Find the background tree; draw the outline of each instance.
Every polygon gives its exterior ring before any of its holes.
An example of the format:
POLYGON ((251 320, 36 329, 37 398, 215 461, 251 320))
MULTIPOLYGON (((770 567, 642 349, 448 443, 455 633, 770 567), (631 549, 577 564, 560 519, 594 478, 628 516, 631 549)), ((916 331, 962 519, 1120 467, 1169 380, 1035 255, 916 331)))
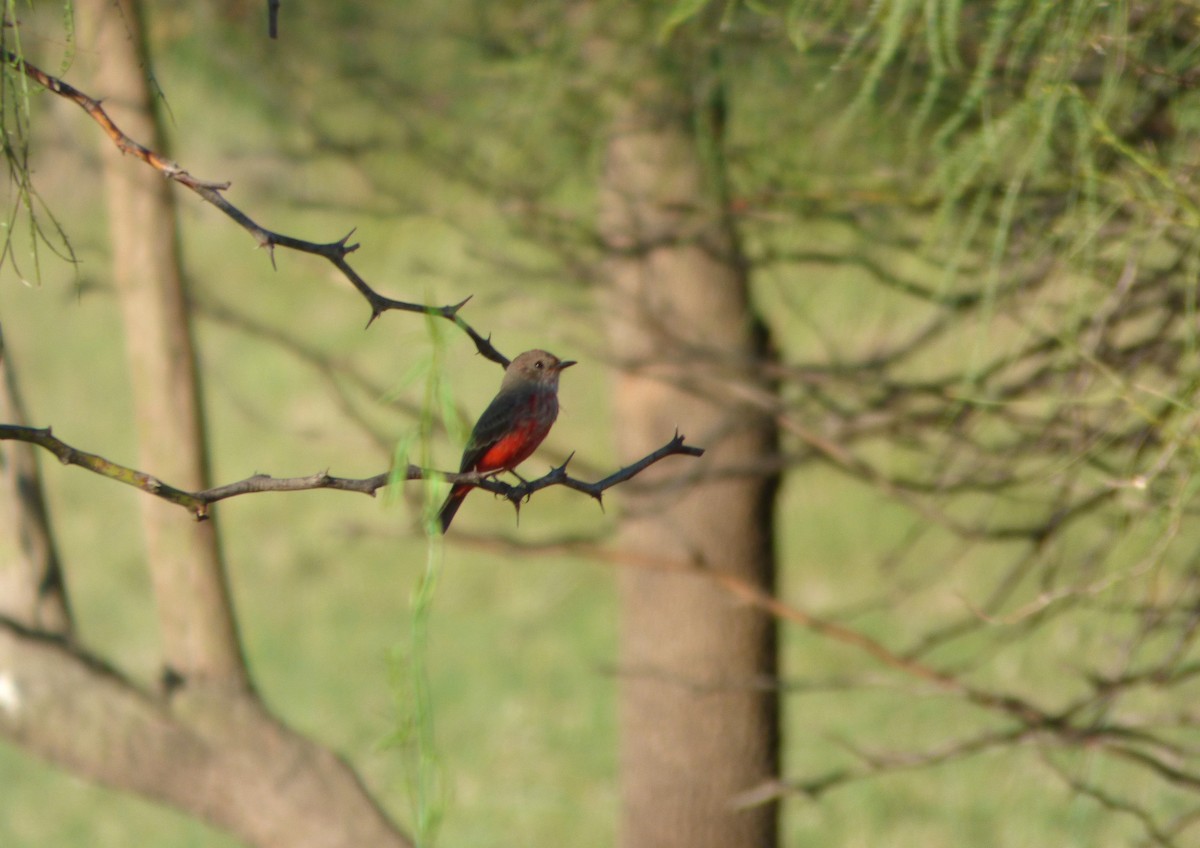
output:
MULTIPOLYGON (((776 476, 756 469, 776 456, 778 433, 769 416, 743 396, 771 393, 765 374, 770 355, 764 326, 751 303, 746 261, 729 216, 716 103, 694 102, 687 75, 678 69, 704 62, 703 45, 660 51, 639 36, 654 19, 629 15, 593 51, 606 52, 611 114, 605 129, 598 193, 598 231, 606 258, 601 266, 612 351, 621 368, 613 397, 619 454, 634 459, 670 424, 703 433, 710 447, 708 469, 696 479, 665 468, 654 488, 623 500, 624 514, 616 544, 650 563, 692 562, 698 569, 736 576, 769 593, 774 583, 773 519, 776 476), (705 140, 714 156, 707 166, 700 146, 705 140), (712 127, 704 137, 697 126, 712 127)), ((739 809, 731 799, 778 776, 778 710, 774 691, 757 683, 777 677, 774 624, 763 610, 739 605, 703 574, 632 567, 618 574, 621 622, 621 845, 762 846, 776 842, 777 808, 772 802, 739 809)))

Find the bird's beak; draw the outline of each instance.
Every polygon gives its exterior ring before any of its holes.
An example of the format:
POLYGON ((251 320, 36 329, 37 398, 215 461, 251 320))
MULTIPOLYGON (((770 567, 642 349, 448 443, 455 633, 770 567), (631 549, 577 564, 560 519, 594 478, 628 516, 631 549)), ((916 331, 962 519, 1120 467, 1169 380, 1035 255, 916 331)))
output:
POLYGON ((556 366, 556 370, 560 371, 576 364, 577 364, 577 361, 569 360, 565 360, 567 361, 562 361, 556 366))

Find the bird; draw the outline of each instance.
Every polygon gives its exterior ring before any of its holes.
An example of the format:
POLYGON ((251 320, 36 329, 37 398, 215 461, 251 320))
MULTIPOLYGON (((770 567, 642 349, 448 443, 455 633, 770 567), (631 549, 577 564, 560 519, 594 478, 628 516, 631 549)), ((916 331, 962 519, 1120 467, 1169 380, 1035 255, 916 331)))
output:
MULTIPOLYGON (((462 456, 460 472, 497 473, 503 471, 512 471, 532 454, 545 438, 557 417, 559 409, 557 394, 560 375, 563 370, 578 363, 572 360, 562 360, 545 350, 533 349, 520 354, 507 365, 499 391, 475 424, 462 456)), ((444 534, 467 495, 475 486, 467 482, 454 485, 439 512, 440 531, 444 534)))

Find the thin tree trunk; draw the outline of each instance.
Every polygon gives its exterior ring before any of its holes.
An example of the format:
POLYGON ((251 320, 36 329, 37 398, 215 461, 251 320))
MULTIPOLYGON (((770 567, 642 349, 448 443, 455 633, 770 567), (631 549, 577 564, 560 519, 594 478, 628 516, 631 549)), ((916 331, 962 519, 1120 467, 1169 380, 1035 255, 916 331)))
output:
MULTIPOLYGON (((62 636, 71 635, 72 623, 57 550, 51 530, 38 466, 32 445, 11 442, 0 445, 0 615, 29 628, 62 636)), ((0 422, 22 425, 29 424, 18 391, 10 352, 5 349, 3 335, 0 331, 0 422)))
MULTIPOLYGON (((132 166, 106 138, 98 135, 108 206, 113 275, 124 321, 128 368, 133 388, 140 466, 186 490, 208 487, 206 447, 191 325, 186 307, 177 235, 174 196, 168 182, 150 168, 132 166)), ((166 669, 190 686, 244 687, 247 683, 233 618, 215 522, 194 522, 170 505, 154 498, 141 498, 143 529, 157 607, 166 669)), ((81 0, 77 5, 82 30, 97 62, 90 84, 109 95, 104 105, 128 135, 161 152, 164 148, 148 80, 139 4, 130 0, 81 0)))
MULTIPOLYGON (((625 365, 615 385, 616 430, 622 459, 642 456, 678 428, 709 451, 699 466, 663 463, 624 488, 620 546, 638 555, 732 573, 770 590, 773 580, 772 512, 777 481, 750 471, 775 454, 777 436, 772 423, 740 399, 769 389, 759 377, 766 347, 764 331, 751 312, 746 275, 737 240, 720 208, 719 175, 707 170, 698 150, 690 99, 666 71, 644 72, 622 97, 607 143, 600 204, 601 228, 607 243, 608 312, 613 353, 625 365)), ((777 841, 776 805, 739 806, 739 796, 778 775, 778 738, 775 630, 767 615, 736 604, 704 577, 629 567, 620 571, 620 845, 632 848, 763 848, 777 841)))

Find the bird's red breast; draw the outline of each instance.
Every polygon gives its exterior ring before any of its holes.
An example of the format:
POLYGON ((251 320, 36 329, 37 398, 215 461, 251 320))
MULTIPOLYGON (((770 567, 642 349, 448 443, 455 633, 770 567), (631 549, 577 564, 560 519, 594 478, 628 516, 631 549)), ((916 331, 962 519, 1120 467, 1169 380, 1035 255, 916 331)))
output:
POLYGON ((511 470, 530 456, 546 436, 550 427, 537 417, 531 415, 519 421, 507 432, 486 449, 474 466, 475 471, 485 472, 501 469, 511 470))

